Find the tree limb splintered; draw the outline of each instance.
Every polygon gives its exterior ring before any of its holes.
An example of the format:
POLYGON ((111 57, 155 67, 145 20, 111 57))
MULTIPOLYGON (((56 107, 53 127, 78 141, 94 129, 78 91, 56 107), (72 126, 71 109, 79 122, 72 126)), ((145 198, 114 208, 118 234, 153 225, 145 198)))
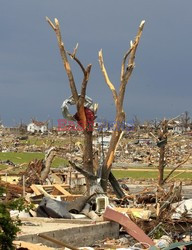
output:
MULTIPOLYGON (((76 106, 77 110, 78 119, 82 120, 82 124, 84 135, 83 169, 84 173, 87 177, 87 186, 89 191, 90 179, 92 178, 93 170, 93 141, 92 132, 87 127, 87 118, 84 105, 87 85, 89 78, 91 70, 91 63, 85 68, 80 61, 76 56, 78 45, 78 43, 72 53, 66 52, 64 44, 62 40, 59 23, 59 22, 55 17, 54 24, 47 16, 46 18, 49 24, 55 32, 57 39, 60 52, 64 67, 67 74, 72 95, 75 101, 76 106), (83 73, 83 79, 82 81, 80 95, 78 95, 77 89, 75 83, 69 62, 67 56, 68 54, 80 67, 83 73)), ((116 109, 116 116, 115 120, 116 124, 113 132, 108 151, 107 151, 103 167, 102 166, 101 186, 105 192, 107 188, 107 184, 113 161, 114 161, 116 148, 121 137, 122 136, 124 127, 122 126, 125 122, 125 113, 123 109, 123 105, 126 86, 129 79, 131 75, 135 65, 135 56, 136 52, 142 33, 144 26, 145 21, 142 21, 139 27, 136 37, 134 41, 130 43, 130 49, 125 54, 122 61, 121 70, 120 85, 118 94, 114 85, 110 80, 105 67, 103 57, 102 50, 99 51, 99 64, 106 83, 110 89, 112 93, 116 109), (121 126, 117 127, 119 123, 121 126)), ((119 193, 119 196, 122 196, 122 193, 119 193)), ((69 163, 76 167, 73 163, 69 163)), ((79 171, 83 171, 80 168, 79 171)))
MULTIPOLYGON (((123 105, 125 92, 127 83, 131 75, 135 65, 135 56, 136 52, 142 33, 144 27, 145 21, 141 21, 138 32, 136 37, 134 41, 130 43, 130 48, 126 53, 123 58, 121 68, 120 85, 118 94, 112 82, 110 81, 104 64, 102 50, 100 50, 98 55, 99 59, 100 68, 104 77, 104 79, 106 83, 112 92, 116 110, 115 126, 113 131, 112 136, 107 154, 105 159, 104 166, 102 174, 102 179, 108 179, 114 159, 115 155, 115 150, 121 135, 123 129, 122 126, 118 129, 117 124, 119 124, 123 125, 125 121, 125 113, 123 110, 123 105), (128 62, 126 67, 126 64, 127 60, 128 62)), ((102 185, 105 191, 107 187, 106 183, 101 184, 102 185)))

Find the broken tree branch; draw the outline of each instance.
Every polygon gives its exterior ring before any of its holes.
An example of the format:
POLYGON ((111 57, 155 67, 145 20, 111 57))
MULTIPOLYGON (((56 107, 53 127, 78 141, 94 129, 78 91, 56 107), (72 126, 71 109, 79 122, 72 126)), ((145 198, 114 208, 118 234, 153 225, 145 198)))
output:
POLYGON ((80 61, 75 55, 70 53, 71 52, 67 52, 70 57, 77 62, 81 69, 82 69, 84 76, 86 73, 86 71, 83 65, 80 61))
POLYGON ((118 95, 117 92, 114 86, 111 81, 110 81, 104 65, 103 58, 102 50, 99 51, 99 61, 100 67, 104 77, 105 81, 111 90, 113 95, 113 98, 115 102, 116 110, 116 118, 115 120, 116 124, 115 124, 110 143, 109 148, 107 152, 106 157, 104 162, 104 166, 102 170, 102 178, 101 180, 104 191, 107 189, 107 180, 108 180, 112 165, 115 155, 115 151, 119 140, 120 140, 124 126, 123 127, 125 120, 125 113, 123 110, 123 105, 126 86, 134 67, 134 63, 136 51, 139 42, 141 37, 145 21, 142 21, 139 27, 139 29, 136 37, 134 43, 131 43, 131 47, 125 55, 122 62, 121 69, 121 79, 119 91, 118 95), (128 65, 125 71, 125 66, 127 59, 128 61, 128 65))
POLYGON ((92 180, 97 180, 97 176, 96 176, 93 174, 87 171, 86 170, 79 167, 73 162, 69 161, 70 165, 76 170, 82 174, 86 177, 91 179, 92 180))
POLYGON ((133 64, 135 57, 136 50, 140 40, 144 26, 145 22, 146 21, 142 20, 139 27, 137 35, 133 44, 133 45, 131 43, 131 47, 133 46, 133 49, 131 51, 129 60, 128 65, 131 64, 133 64))
POLYGON ((113 84, 110 80, 108 76, 107 72, 104 65, 102 50, 100 50, 99 53, 99 61, 100 67, 104 77, 106 83, 111 90, 112 92, 115 103, 116 105, 117 101, 117 93, 115 88, 113 84))
POLYGON ((121 73, 121 81, 119 93, 118 100, 119 109, 122 109, 126 85, 131 75, 135 65, 134 59, 135 61, 135 56, 137 48, 138 45, 141 37, 145 22, 146 21, 142 21, 140 24, 138 32, 134 42, 132 43, 131 41, 131 47, 130 49, 125 56, 123 61, 122 68, 123 69, 125 68, 126 59, 128 59, 128 64, 126 70, 124 70, 121 73), (129 54, 129 59, 128 57, 129 54))
POLYGON ((80 67, 83 72, 83 76, 84 75, 81 87, 81 93, 78 100, 77 105, 77 109, 79 116, 79 117, 82 122, 82 126, 84 130, 87 126, 86 118, 84 108, 85 98, 87 85, 89 78, 91 70, 92 65, 90 64, 88 65, 86 69, 84 67, 80 60, 76 57, 76 53, 77 49, 78 46, 76 44, 76 48, 74 50, 73 54, 67 52, 70 57, 77 62, 77 63, 80 67))
POLYGON ((83 76, 84 75, 81 87, 81 94, 78 100, 77 105, 77 110, 79 114, 80 118, 82 122, 82 126, 84 130, 85 129, 87 124, 86 123, 86 118, 84 108, 85 98, 87 85, 89 78, 91 70, 92 65, 90 64, 88 65, 86 69, 84 67, 80 60, 76 57, 77 47, 78 49, 78 43, 75 48, 73 53, 72 54, 68 52, 67 52, 70 57, 77 62, 77 63, 80 67, 83 72, 83 76))
POLYGON ((79 249, 67 243, 59 241, 60 240, 56 240, 56 239, 41 233, 37 235, 42 238, 58 245, 59 246, 65 247, 70 249, 73 250, 77 250, 79 249))
POLYGON ((49 174, 52 162, 53 162, 53 160, 55 157, 57 153, 57 149, 55 147, 51 147, 45 154, 45 167, 41 172, 41 178, 42 182, 45 181, 49 174))
POLYGON ((65 49, 64 44, 62 40, 60 29, 59 21, 55 18, 55 25, 47 16, 46 19, 47 21, 53 29, 55 31, 61 56, 64 66, 66 72, 68 77, 71 90, 72 94, 73 97, 76 103, 78 102, 78 93, 75 84, 74 79, 69 62, 68 61, 67 54, 65 49))
POLYGON ((80 98, 84 98, 85 99, 87 85, 89 78, 92 65, 90 64, 89 64, 86 69, 85 72, 84 77, 81 88, 81 94, 80 98))
POLYGON ((62 38, 61 34, 60 29, 59 21, 55 18, 55 25, 47 16, 46 19, 50 25, 53 29, 55 31, 61 56, 64 66, 66 72, 68 77, 72 95, 75 101, 79 118, 82 124, 82 128, 85 129, 87 128, 87 124, 86 117, 84 109, 84 105, 86 92, 86 89, 90 74, 91 68, 91 64, 88 65, 86 69, 84 67, 80 60, 76 58, 77 48, 78 50, 78 43, 76 46, 72 54, 68 52, 66 52, 62 38), (79 97, 73 76, 70 65, 68 61, 67 54, 74 60, 75 60, 80 67, 83 72, 84 76, 82 83, 80 97, 79 97))
POLYGON ((163 184, 167 181, 174 171, 184 164, 185 163, 187 162, 191 155, 190 153, 185 160, 180 163, 170 171, 168 175, 167 175, 165 179, 164 177, 163 183, 161 184, 163 184))
MULTIPOLYGON (((66 51, 62 39, 60 29, 59 22, 55 17, 55 23, 53 24, 49 18, 46 18, 49 24, 52 28, 55 31, 61 56, 64 66, 65 70, 67 74, 71 90, 72 96, 76 105, 77 111, 74 117, 83 130, 84 136, 84 141, 85 149, 83 153, 83 166, 85 170, 84 174, 86 177, 87 189, 89 193, 91 184, 89 179, 92 178, 88 175, 88 171, 93 173, 93 148, 92 144, 93 140, 92 135, 93 124, 95 116, 95 112, 88 108, 90 107, 85 107, 85 102, 86 90, 91 70, 91 63, 85 68, 78 58, 76 58, 77 49, 79 44, 77 44, 72 54, 67 52, 66 51), (70 56, 80 67, 83 73, 83 78, 81 88, 80 95, 78 94, 73 76, 70 65, 68 61, 68 57, 66 56, 70 56)), ((78 170, 83 174, 83 169, 78 170)))
POLYGON ((126 196, 122 189, 121 188, 118 182, 112 172, 110 172, 109 176, 109 180, 112 186, 114 191, 118 198, 120 198, 120 199, 125 197, 126 196))
POLYGON ((46 20, 50 25, 53 29, 55 31, 56 31, 56 27, 55 26, 52 22, 47 16, 46 19, 46 20))
POLYGON ((127 58, 131 52, 133 48, 131 43, 131 47, 124 56, 122 63, 121 70, 121 78, 120 78, 122 82, 123 78, 125 71, 125 66, 127 58))

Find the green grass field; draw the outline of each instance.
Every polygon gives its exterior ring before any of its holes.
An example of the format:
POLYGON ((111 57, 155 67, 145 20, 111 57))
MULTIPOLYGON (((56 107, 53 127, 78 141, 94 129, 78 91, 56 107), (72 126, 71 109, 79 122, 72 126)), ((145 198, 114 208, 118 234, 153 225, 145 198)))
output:
MULTIPOLYGON (((138 170, 140 171, 133 171, 135 170, 130 171, 124 170, 112 170, 112 171, 114 175, 117 179, 127 178, 140 179, 142 180, 147 179, 157 179, 158 175, 158 172, 156 171, 142 171, 142 169, 138 170)), ((170 178, 173 178, 171 177, 176 176, 176 179, 192 179, 192 172, 188 172, 178 171, 174 173, 173 173, 170 178)), ((168 173, 168 171, 165 172, 165 178, 168 173)))
MULTIPOLYGON (((9 160, 16 164, 21 165, 22 165, 22 170, 23 170, 27 167, 29 162, 35 159, 44 159, 44 153, 40 153, 36 152, 37 153, 23 152, 6 152, 4 153, 0 152, 0 161, 4 161, 9 160)), ((142 180, 149 179, 157 179, 158 175, 156 168, 146 171, 146 168, 142 167, 143 168, 136 167, 134 168, 138 170, 133 170, 129 169, 129 171, 125 169, 126 170, 113 169, 112 171, 115 176, 117 179, 126 178, 138 179, 142 180)), ((176 179, 192 179, 192 172, 182 172, 185 170, 181 170, 174 173, 171 177, 176 176, 176 179)), ((56 156, 52 164, 52 167, 66 166, 68 162, 67 160, 56 156)), ((0 164, 0 171, 9 168, 9 165, 4 164, 0 164)), ((16 168, 13 167, 11 171, 16 173, 16 172, 21 170, 21 167, 20 169, 16 168)), ((167 175, 169 171, 168 172, 166 168, 165 175, 166 176, 167 175)))
MULTIPOLYGON (((20 145, 24 146, 26 145, 30 146, 34 145, 38 147, 41 147, 43 152, 45 148, 49 148, 51 146, 62 147, 72 142, 74 143, 78 141, 82 141, 82 138, 77 136, 75 137, 66 136, 66 137, 56 138, 45 136, 47 137, 35 136, 29 136, 28 139, 20 141, 20 145)), ((15 164, 21 165, 23 170, 28 166, 29 162, 35 159, 44 159, 44 153, 32 152, 0 152, 0 161, 4 161, 9 160, 15 164)), ((52 164, 52 167, 67 166, 68 162, 65 158, 55 157, 52 164)), ((0 163, 0 170, 11 169, 10 165, 0 163)), ((12 141, 10 140, 5 142, 6 147, 8 147, 12 146, 12 141)), ((15 168, 13 167, 11 171, 15 173, 19 171, 19 168, 15 168)))
MULTIPOLYGON (((44 153, 33 153, 27 152, 23 153, 17 152, 6 152, 4 153, 0 152, 0 161, 4 161, 9 160, 16 164, 23 164, 21 165, 25 168, 28 164, 31 161, 35 159, 43 159, 44 157, 44 153)), ((66 166, 67 162, 67 160, 62 158, 56 157, 55 158, 52 164, 53 167, 66 166)), ((8 165, 4 164, 0 164, 0 170, 2 170, 8 168, 8 165)))

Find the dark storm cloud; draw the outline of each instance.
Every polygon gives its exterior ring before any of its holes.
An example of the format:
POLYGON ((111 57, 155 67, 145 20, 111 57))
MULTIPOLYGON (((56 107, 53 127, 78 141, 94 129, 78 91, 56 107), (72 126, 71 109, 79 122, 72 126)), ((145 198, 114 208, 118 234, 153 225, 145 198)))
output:
MULTIPOLYGON (((98 51, 102 48, 106 67, 111 80, 118 87, 121 62, 123 55, 129 47, 129 42, 134 38, 141 20, 145 19, 146 23, 141 41, 136 56, 136 67, 128 84, 125 99, 125 109, 129 121, 135 114, 144 119, 176 115, 186 110, 192 113, 191 95, 192 89, 191 81, 192 75, 191 64, 192 50, 191 52, 192 36, 191 31, 192 17, 191 13, 192 5, 191 0, 182 1, 178 0, 161 1, 147 0, 122 0, 118 1, 112 0, 98 1, 83 0, 79 1, 71 0, 53 0, 30 1, 19 0, 15 1, 1 1, 0 30, 0 114, 6 124, 11 125, 14 121, 19 122, 22 118, 26 123, 34 116, 41 120, 52 118, 56 121, 61 116, 60 107, 63 100, 70 95, 67 78, 60 58, 55 35, 45 20, 45 16, 49 16, 52 20, 56 16, 60 22, 64 42, 67 50, 72 51, 77 42, 79 43, 78 56, 84 64, 92 63, 93 67, 88 88, 88 95, 100 104, 98 116, 112 120, 115 112, 112 96, 103 79, 98 62, 98 51)), ((72 62, 75 79, 79 87, 82 75, 77 66, 72 62)))

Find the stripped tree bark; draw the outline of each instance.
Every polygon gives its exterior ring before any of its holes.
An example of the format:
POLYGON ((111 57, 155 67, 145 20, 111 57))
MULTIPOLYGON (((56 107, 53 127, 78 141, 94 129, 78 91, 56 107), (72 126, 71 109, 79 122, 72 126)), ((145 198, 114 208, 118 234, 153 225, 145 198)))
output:
POLYGON ((103 56, 102 50, 99 51, 99 61, 100 67, 104 77, 106 83, 110 89, 111 89, 116 109, 116 114, 115 123, 108 151, 105 159, 104 164, 102 171, 102 179, 101 184, 104 190, 106 191, 107 187, 107 182, 115 156, 115 153, 118 142, 123 132, 123 127, 125 120, 125 113, 123 109, 123 105, 126 87, 135 66, 135 56, 136 52, 142 33, 144 27, 145 21, 142 21, 139 27, 139 29, 136 37, 134 41, 130 43, 130 48, 124 56, 121 67, 120 84, 119 92, 117 93, 113 83, 110 80, 105 67, 104 65, 103 56))
POLYGON ((44 164, 45 166, 43 170, 41 171, 41 175, 40 175, 42 183, 43 182, 44 182, 48 176, 50 171, 51 165, 56 155, 58 150, 54 147, 52 147, 47 151, 45 153, 45 158, 44 162, 45 162, 44 164))
MULTIPOLYGON (((74 53, 68 53, 65 48, 61 35, 59 22, 55 17, 55 23, 53 23, 47 16, 46 19, 52 28, 55 32, 57 38, 58 44, 60 51, 61 57, 63 62, 64 68, 67 74, 72 95, 75 101, 76 106, 77 110, 77 115, 78 119, 81 123, 81 126, 83 130, 84 134, 84 147, 83 160, 84 168, 88 171, 92 173, 93 173, 93 154, 92 139, 92 135, 93 131, 91 126, 93 126, 87 120, 84 107, 87 84, 89 79, 92 65, 90 64, 85 68, 78 58, 76 56, 77 49, 78 47, 78 43, 76 46, 73 52, 74 53), (83 73, 83 79, 82 81, 80 95, 78 93, 72 72, 71 67, 69 63, 67 55, 69 55, 80 67, 83 73)), ((88 178, 87 177, 87 186, 89 190, 90 182, 88 178)))
MULTIPOLYGON (((62 41, 59 23, 57 19, 55 19, 54 23, 47 17, 46 19, 54 31, 56 35, 61 56, 63 62, 64 68, 67 74, 72 95, 75 101, 77 112, 78 120, 81 121, 84 134, 84 142, 83 163, 85 171, 81 171, 81 168, 79 168, 73 163, 70 164, 79 171, 83 172, 87 179, 87 186, 88 190, 95 180, 94 176, 93 159, 93 149, 92 145, 93 141, 92 135, 93 131, 87 119, 84 107, 86 90, 90 74, 91 68, 91 63, 85 68, 76 56, 77 49, 77 45, 73 53, 66 52, 63 41, 62 41), (78 95, 77 89, 68 59, 67 55, 69 55, 80 67, 83 73, 83 78, 80 95, 78 95)), ((108 179, 110 179, 114 186, 116 181, 112 173, 110 174, 111 169, 118 143, 123 133, 123 125, 125 121, 125 113, 123 110, 123 104, 126 86, 129 79, 131 75, 135 65, 135 56, 136 52, 142 33, 145 21, 141 21, 137 35, 133 43, 131 40, 130 48, 124 56, 121 67, 121 73, 119 93, 118 94, 113 84, 109 79, 107 72, 104 65, 102 51, 102 49, 99 53, 99 61, 100 67, 106 82, 112 92, 116 108, 116 122, 114 132, 113 132, 108 152, 107 153, 102 170, 101 186, 106 192, 108 179)), ((120 187, 118 186, 116 190, 119 194, 119 196, 123 196, 122 195, 121 191, 119 191, 120 187)))
POLYGON ((163 120, 162 125, 161 123, 161 128, 159 132, 158 140, 157 145, 160 149, 159 154, 159 162, 158 169, 159 173, 158 178, 158 183, 160 186, 163 185, 164 173, 164 169, 167 163, 166 162, 165 157, 165 153, 167 141, 168 129, 168 122, 167 120, 163 120))

